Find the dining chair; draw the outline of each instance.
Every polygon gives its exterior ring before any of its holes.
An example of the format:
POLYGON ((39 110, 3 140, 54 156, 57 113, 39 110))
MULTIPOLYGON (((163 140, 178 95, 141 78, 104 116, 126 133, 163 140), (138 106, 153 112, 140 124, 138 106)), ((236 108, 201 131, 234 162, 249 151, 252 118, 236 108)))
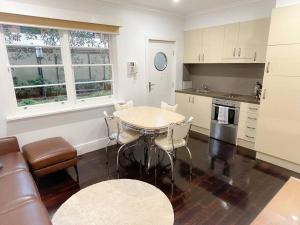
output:
POLYGON ((176 112, 178 108, 178 104, 174 105, 170 105, 163 101, 161 103, 161 109, 164 109, 170 111, 176 112))
POLYGON ((108 139, 109 139, 106 145, 106 153, 107 159, 106 164, 108 164, 109 158, 108 151, 108 147, 111 142, 115 141, 121 147, 118 149, 117 162, 117 169, 118 171, 119 163, 119 153, 126 147, 131 147, 135 146, 129 146, 128 145, 138 141, 140 137, 140 136, 139 132, 132 130, 123 129, 123 125, 119 122, 119 118, 116 116, 110 115, 109 116, 105 110, 104 112, 104 117, 107 128, 108 134, 108 139))
POLYGON ((134 103, 131 99, 130 101, 128 101, 125 103, 119 104, 119 103, 114 105, 116 111, 120 111, 124 109, 130 108, 134 106, 134 103))
POLYGON ((155 139, 155 144, 157 148, 164 151, 168 156, 170 160, 171 166, 171 170, 172 182, 174 182, 174 162, 173 158, 177 157, 176 156, 176 150, 181 147, 185 147, 188 152, 190 160, 190 174, 192 174, 192 155, 189 148, 188 147, 188 141, 189 133, 191 126, 191 122, 193 121, 193 117, 190 117, 188 120, 182 123, 176 124, 171 124, 168 128, 168 132, 166 136, 162 136, 155 139))

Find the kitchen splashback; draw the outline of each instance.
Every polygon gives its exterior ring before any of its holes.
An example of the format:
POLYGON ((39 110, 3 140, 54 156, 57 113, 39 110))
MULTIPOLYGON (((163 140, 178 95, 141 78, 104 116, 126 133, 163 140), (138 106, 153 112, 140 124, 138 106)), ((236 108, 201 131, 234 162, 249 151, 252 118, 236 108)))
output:
POLYGON ((217 91, 247 95, 252 95, 253 93, 254 87, 257 81, 262 82, 263 78, 264 70, 264 64, 189 64, 184 66, 184 80, 191 80, 193 84, 193 89, 201 89, 203 84, 209 87, 209 89, 217 91))

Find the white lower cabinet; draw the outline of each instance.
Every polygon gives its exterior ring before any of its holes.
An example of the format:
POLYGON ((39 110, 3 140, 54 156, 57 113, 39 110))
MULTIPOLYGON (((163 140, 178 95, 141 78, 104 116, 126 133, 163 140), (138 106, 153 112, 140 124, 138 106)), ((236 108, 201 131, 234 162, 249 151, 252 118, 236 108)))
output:
POLYGON ((187 118, 191 117, 190 116, 194 117, 192 129, 193 130, 209 136, 210 132, 211 111, 212 107, 212 99, 211 97, 207 97, 182 93, 176 93, 176 104, 178 104, 178 113, 182 114, 183 115, 187 118))
POLYGON ((247 103, 241 103, 240 111, 238 128, 237 143, 240 146, 254 150, 255 150, 256 133, 257 123, 258 117, 259 105, 247 103))

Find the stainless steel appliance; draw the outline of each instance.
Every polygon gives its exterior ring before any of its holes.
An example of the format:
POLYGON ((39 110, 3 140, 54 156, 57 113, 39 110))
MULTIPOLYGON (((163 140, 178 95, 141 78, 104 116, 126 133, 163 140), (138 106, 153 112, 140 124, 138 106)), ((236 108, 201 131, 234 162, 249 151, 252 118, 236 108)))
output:
POLYGON ((211 124, 211 128, 210 135, 212 138, 220 140, 228 143, 235 144, 236 144, 239 117, 240 109, 240 102, 228 100, 218 99, 213 99, 212 107, 211 124), (222 106, 228 108, 228 123, 223 123, 219 121, 218 122, 219 114, 219 107, 222 106))

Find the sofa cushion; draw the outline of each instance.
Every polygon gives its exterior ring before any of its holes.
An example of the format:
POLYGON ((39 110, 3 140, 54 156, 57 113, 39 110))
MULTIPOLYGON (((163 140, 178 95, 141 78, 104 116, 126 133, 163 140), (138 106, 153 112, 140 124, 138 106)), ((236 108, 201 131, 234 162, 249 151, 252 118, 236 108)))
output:
POLYGON ((54 137, 56 138, 51 138, 39 141, 26 145, 22 148, 24 155, 28 162, 30 166, 33 170, 37 170, 65 161, 76 158, 77 153, 73 146, 71 145, 61 137, 54 137))
POLYGON ((47 212, 43 204, 38 200, 30 200, 21 204, 15 208, 8 210, 0 212, 0 220, 1 225, 50 225, 52 224, 50 220, 47 212))
POLYGON ((0 177, 0 185, 1 189, 0 194, 0 211, 1 211, 6 208, 11 208, 21 203, 29 200, 30 199, 40 199, 40 198, 39 194, 32 177, 30 173, 29 172, 24 170, 19 170, 21 171, 16 171, 5 175, 0 177))
POLYGON ((2 168, 0 168, 0 177, 9 173, 14 172, 20 170, 28 170, 28 167, 26 162, 24 158, 20 152, 14 152, 12 153, 7 154, 3 155, 0 155, 0 163, 2 164, 2 168))

